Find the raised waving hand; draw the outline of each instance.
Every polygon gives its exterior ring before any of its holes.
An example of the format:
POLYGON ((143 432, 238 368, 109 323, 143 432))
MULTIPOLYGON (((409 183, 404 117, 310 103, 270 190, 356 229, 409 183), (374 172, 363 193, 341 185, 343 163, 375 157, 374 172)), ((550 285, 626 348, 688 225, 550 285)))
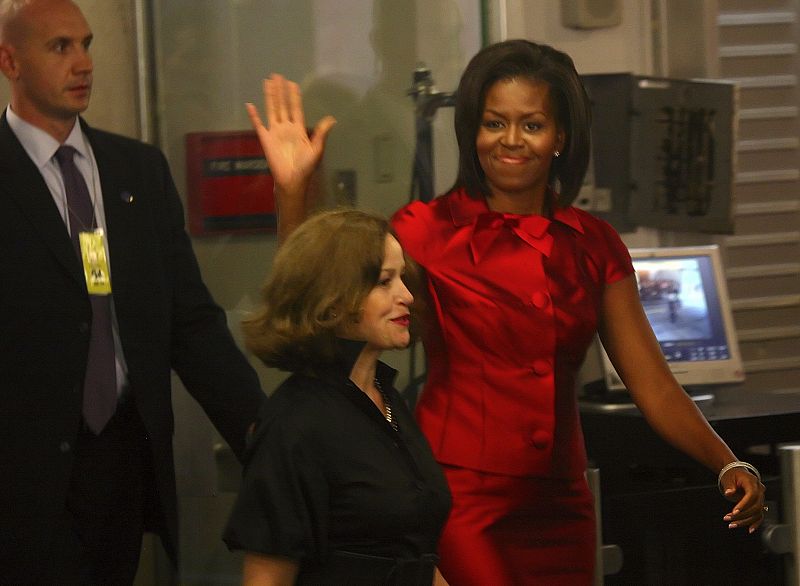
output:
POLYGON ((312 174, 319 164, 324 152, 326 138, 336 121, 332 116, 327 116, 318 122, 310 136, 307 131, 299 85, 278 74, 273 74, 263 82, 263 89, 267 125, 263 122, 256 107, 252 103, 245 104, 252 125, 257 133, 275 183, 275 196, 279 215, 278 222, 279 238, 284 239, 296 225, 303 221, 307 213, 306 194, 312 174))

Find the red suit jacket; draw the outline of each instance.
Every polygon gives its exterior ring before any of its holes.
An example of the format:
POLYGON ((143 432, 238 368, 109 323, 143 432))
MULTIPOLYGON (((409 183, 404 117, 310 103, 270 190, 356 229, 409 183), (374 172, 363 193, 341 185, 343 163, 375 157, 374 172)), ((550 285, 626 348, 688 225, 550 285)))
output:
POLYGON ((494 474, 575 478, 584 474, 586 459, 574 387, 575 375, 595 334, 600 300, 604 285, 634 272, 627 249, 610 225, 574 207, 556 208, 551 220, 541 216, 505 214, 489 211, 484 198, 471 198, 461 189, 435 199, 430 203, 415 202, 396 212, 392 223, 406 252, 427 272, 430 300, 423 333, 429 365, 427 381, 417 407, 418 420, 439 462, 494 474))

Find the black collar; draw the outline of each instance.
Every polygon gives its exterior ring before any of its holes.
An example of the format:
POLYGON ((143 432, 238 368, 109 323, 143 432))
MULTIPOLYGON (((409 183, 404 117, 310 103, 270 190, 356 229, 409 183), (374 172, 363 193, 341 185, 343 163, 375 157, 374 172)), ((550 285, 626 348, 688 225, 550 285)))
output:
MULTIPOLYGON (((358 341, 341 338, 336 338, 336 358, 334 363, 327 371, 337 377, 342 377, 348 380, 352 371, 354 365, 366 344, 366 341, 358 341)), ((376 377, 379 383, 385 388, 392 387, 397 373, 397 371, 379 360, 376 367, 376 377)))

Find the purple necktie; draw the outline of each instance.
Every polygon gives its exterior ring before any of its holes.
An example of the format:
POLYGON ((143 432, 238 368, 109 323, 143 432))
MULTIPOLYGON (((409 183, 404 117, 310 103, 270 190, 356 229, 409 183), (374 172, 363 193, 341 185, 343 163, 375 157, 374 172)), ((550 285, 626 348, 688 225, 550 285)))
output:
MULTIPOLYGON (((88 357, 84 381, 83 400, 83 416, 86 424, 96 435, 101 432, 116 410, 117 400, 116 367, 111 318, 111 295, 90 295, 92 315, 88 357)), ((69 223, 72 242, 79 259, 81 259, 79 233, 83 231, 92 231, 96 226, 93 204, 85 180, 75 165, 73 158, 76 151, 73 147, 62 145, 55 154, 63 176, 67 202, 69 223)))

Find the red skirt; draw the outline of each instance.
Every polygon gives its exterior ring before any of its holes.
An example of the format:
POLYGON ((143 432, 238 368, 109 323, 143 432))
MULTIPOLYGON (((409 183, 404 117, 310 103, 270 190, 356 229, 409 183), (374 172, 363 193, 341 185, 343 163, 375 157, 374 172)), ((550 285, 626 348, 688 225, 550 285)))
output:
POLYGON ((453 498, 453 506, 439 544, 440 571, 451 586, 592 585, 595 560, 595 522, 593 498, 585 479, 521 478, 489 474, 462 468, 443 465, 453 498))

